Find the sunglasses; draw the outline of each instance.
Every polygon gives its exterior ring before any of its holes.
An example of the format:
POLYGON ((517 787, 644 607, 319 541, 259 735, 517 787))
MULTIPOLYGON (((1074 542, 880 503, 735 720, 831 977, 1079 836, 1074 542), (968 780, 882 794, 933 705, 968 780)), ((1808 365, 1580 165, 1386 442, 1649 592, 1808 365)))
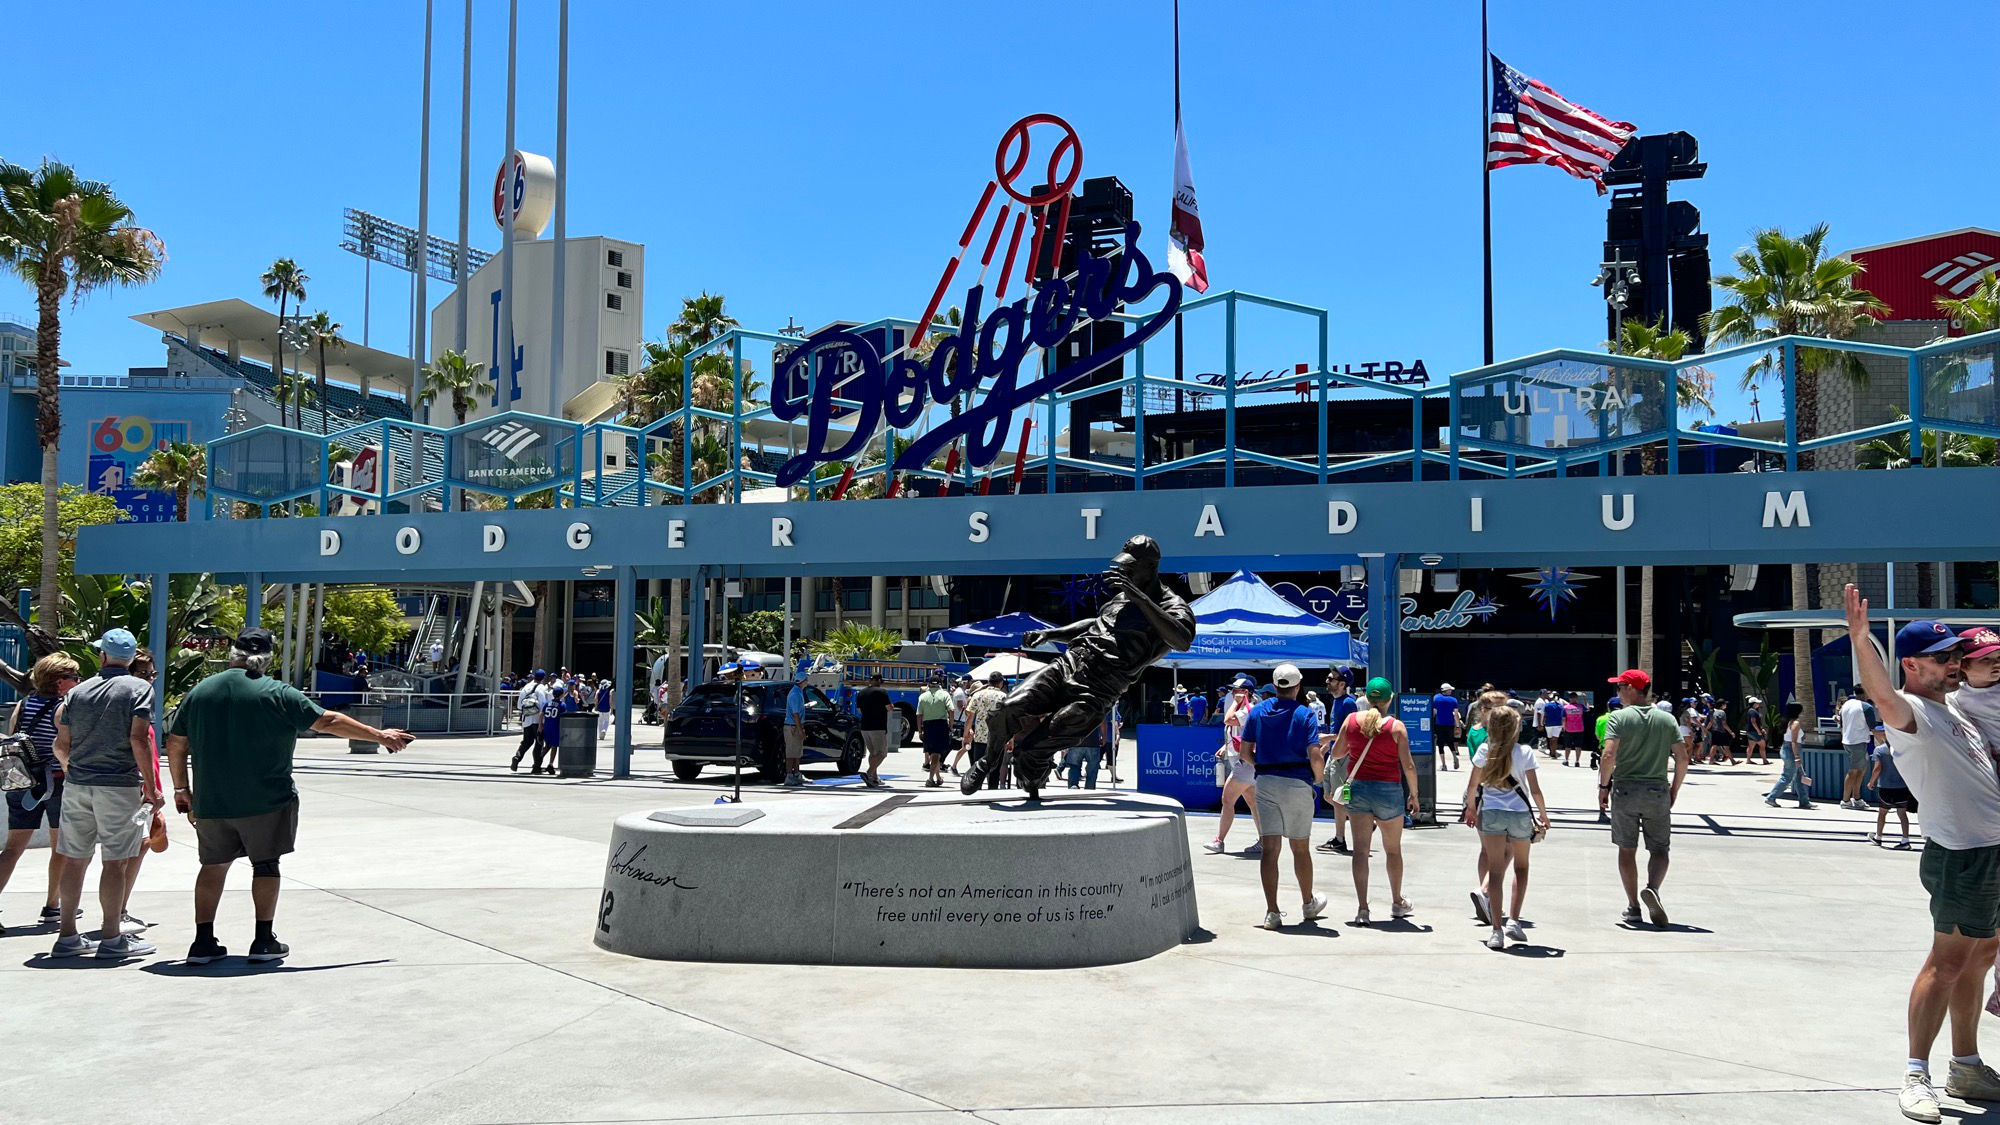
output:
POLYGON ((1962 662, 1962 654, 1957 648, 1937 652, 1919 654, 1920 658, 1926 659, 1941 666, 1962 662))

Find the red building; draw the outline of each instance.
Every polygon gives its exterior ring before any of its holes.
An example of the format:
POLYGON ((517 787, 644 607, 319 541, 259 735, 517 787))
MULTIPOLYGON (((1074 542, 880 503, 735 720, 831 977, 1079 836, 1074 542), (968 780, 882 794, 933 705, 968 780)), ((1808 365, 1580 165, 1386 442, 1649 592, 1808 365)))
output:
MULTIPOLYGON (((1885 319, 1891 321, 1937 321, 1945 318, 1935 302, 1940 298, 1961 299, 1973 292, 1983 278, 2000 270, 2000 232, 1974 227, 1855 249, 1842 256, 1863 264, 1867 270, 1858 283, 1890 307, 1885 319)), ((1960 335, 1960 327, 1954 322, 1950 327, 1951 335, 1960 335)))

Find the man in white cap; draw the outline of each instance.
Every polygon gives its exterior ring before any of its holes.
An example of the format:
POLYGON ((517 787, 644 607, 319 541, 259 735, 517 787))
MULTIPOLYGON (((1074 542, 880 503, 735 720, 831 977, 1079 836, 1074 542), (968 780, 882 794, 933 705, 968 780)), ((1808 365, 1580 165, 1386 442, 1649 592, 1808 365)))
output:
POLYGON ((68 957, 93 953, 110 960, 153 953, 157 947, 123 932, 122 919, 129 870, 144 846, 151 813, 162 805, 149 729, 155 700, 151 683, 128 674, 139 647, 130 631, 114 627, 93 644, 102 656, 99 674, 73 688, 59 713, 54 752, 67 774, 57 851, 65 857, 60 886, 61 920, 51 956, 68 957), (79 935, 77 925, 84 875, 94 851, 102 850, 99 895, 104 917, 97 941, 79 935))
POLYGON ((1278 693, 1253 707, 1242 728, 1240 750, 1243 759, 1256 767, 1256 823, 1261 843, 1260 872, 1267 908, 1263 928, 1277 930, 1284 925, 1278 901, 1278 860, 1281 836, 1288 844, 1303 903, 1302 921, 1311 921, 1325 914, 1327 896, 1314 892, 1310 840, 1315 803, 1312 786, 1325 772, 1325 745, 1314 712, 1299 701, 1302 676, 1297 666, 1287 663, 1274 668, 1272 682, 1278 693))

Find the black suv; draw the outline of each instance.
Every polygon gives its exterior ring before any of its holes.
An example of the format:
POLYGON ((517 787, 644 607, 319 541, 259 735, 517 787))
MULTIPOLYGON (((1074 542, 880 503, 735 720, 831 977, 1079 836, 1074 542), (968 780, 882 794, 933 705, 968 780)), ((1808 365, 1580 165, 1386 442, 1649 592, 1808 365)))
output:
MULTIPOLYGON (((756 681, 740 684, 718 680, 699 686, 669 713, 662 738, 665 755, 677 779, 693 781, 707 763, 727 767, 737 760, 739 740, 742 765, 756 769, 764 781, 780 783, 785 775, 783 727, 786 700, 791 684, 780 681, 756 681)), ((803 763, 834 761, 841 776, 859 773, 865 756, 857 719, 844 714, 818 689, 808 686, 804 689, 806 742, 803 763)))

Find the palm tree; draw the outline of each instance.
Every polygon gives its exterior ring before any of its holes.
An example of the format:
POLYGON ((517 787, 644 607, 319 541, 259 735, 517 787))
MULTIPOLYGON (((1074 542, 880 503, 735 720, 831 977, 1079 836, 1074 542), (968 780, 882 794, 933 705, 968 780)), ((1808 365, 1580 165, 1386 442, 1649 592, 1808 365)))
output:
MULTIPOLYGON (((260 277, 263 295, 278 302, 279 306, 276 354, 273 375, 281 379, 284 374, 285 325, 288 301, 296 301, 302 304, 306 298, 306 283, 311 279, 291 258, 278 258, 260 277)), ((303 415, 298 428, 303 429, 303 415)))
POLYGON ((457 425, 464 425, 470 408, 478 397, 494 393, 497 387, 483 379, 484 364, 469 361, 463 353, 447 349, 432 363, 423 368, 421 374, 423 385, 418 397, 419 404, 428 406, 440 395, 448 395, 457 425))
POLYGON ((670 337, 677 336, 687 339, 694 348, 710 343, 739 326, 739 321, 725 312, 725 296, 704 291, 697 296, 684 298, 681 313, 668 331, 670 337))
POLYGON ((177 522, 187 521, 189 499, 205 495, 205 447, 196 443, 172 442, 150 454, 134 473, 133 483, 141 488, 172 492, 175 497, 177 522))
MULTIPOLYGON (((58 541, 58 448, 61 434, 60 391, 61 304, 66 296, 74 303, 93 290, 106 286, 147 284, 158 277, 166 257, 165 245, 153 232, 133 224, 133 213, 105 183, 80 179, 71 167, 46 158, 35 171, 0 160, 0 262, 35 290, 37 309, 37 433, 42 455, 42 542, 49 545, 58 541)), ((60 607, 56 551, 49 549, 42 556, 38 602, 48 628, 55 629, 60 607)))
POLYGON ((288 374, 280 377, 274 396, 279 404, 281 413, 280 426, 287 425, 286 406, 292 406, 297 418, 297 429, 303 430, 303 414, 305 406, 316 399, 315 384, 302 374, 288 374))
POLYGON ((1982 278, 1978 287, 1969 295, 1963 299, 1939 298, 1936 302, 1937 308, 1953 320, 1960 331, 1968 335, 1987 331, 2000 326, 2000 274, 1989 273, 1982 278))
MULTIPOLYGON (((1914 466, 1957 467, 1987 466, 1995 463, 1996 438, 1926 430, 1921 433, 1922 442, 1918 460, 1910 460, 1907 432, 1867 442, 1861 448, 1863 466, 1868 468, 1901 469, 1914 466)), ((1898 421, 1906 422, 1910 419, 1906 412, 1898 412, 1898 421)))
POLYGON ((889 659, 897 655, 902 641, 900 635, 891 630, 874 628, 857 623, 840 626, 831 632, 823 639, 809 642, 807 646, 811 654, 829 656, 839 659, 889 659))
MULTIPOLYGON (((1653 323, 1636 320, 1621 321, 1619 339, 1611 342, 1611 351, 1621 355, 1674 362, 1682 360, 1692 342, 1686 330, 1668 328, 1664 317, 1653 323)), ((1660 670, 1654 667, 1655 613, 1655 578, 1653 566, 1641 566, 1639 638, 1636 666, 1660 677, 1660 670)), ((1704 369, 1696 367, 1675 371, 1676 397, 1680 410, 1712 410, 1711 394, 1712 378, 1704 369)), ((1640 450, 1641 475, 1659 475, 1659 447, 1650 443, 1640 450)), ((1659 403, 1640 402, 1640 408, 1658 416, 1646 419, 1647 430, 1667 424, 1659 403)))
MULTIPOLYGON (((1718 344, 1750 343, 1794 334, 1842 339, 1888 310, 1886 304, 1855 284, 1864 267, 1853 260, 1825 256, 1826 224, 1822 223, 1795 239, 1774 228, 1757 231, 1753 247, 1742 248, 1733 256, 1739 274, 1714 278, 1728 302, 1704 317, 1708 338, 1718 344)), ((1858 384, 1865 382, 1868 374, 1859 354, 1801 347, 1797 352, 1797 372, 1784 371, 1782 352, 1769 354, 1748 369, 1743 380, 1747 387, 1775 371, 1780 382, 1792 378, 1797 435, 1802 441, 1816 437, 1820 426, 1818 380, 1821 373, 1840 372, 1858 384)), ((1808 718, 1817 714, 1816 686, 1811 675, 1812 636, 1808 629, 1793 632, 1794 692, 1808 718)), ((1790 566, 1793 610, 1810 609, 1811 597, 1804 563, 1790 566)), ((1813 453, 1800 454, 1800 468, 1813 468, 1813 453)))
POLYGON ((347 343, 340 334, 342 323, 332 320, 328 312, 320 310, 303 324, 303 335, 317 350, 317 374, 316 393, 320 404, 321 434, 330 433, 327 411, 326 351, 329 346, 337 350, 345 349, 347 343))

